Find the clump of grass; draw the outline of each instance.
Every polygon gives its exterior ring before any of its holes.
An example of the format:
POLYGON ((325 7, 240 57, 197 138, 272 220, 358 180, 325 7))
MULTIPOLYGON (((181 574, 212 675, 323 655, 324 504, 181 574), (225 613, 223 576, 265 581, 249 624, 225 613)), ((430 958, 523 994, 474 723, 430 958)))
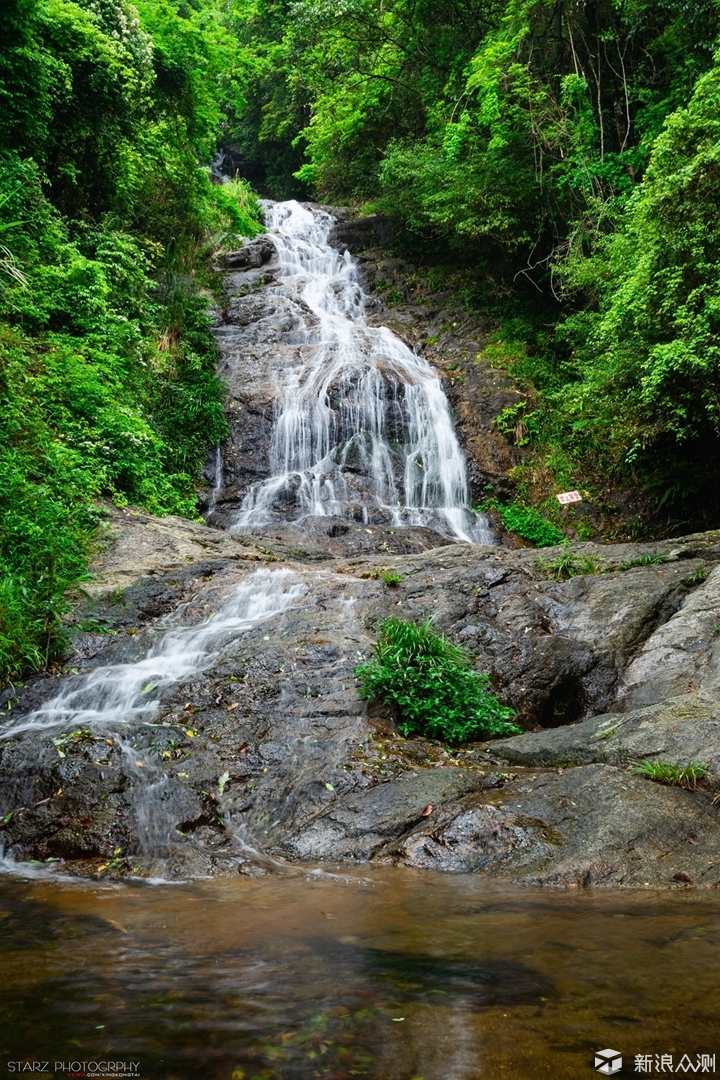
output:
POLYGON ((579 556, 572 553, 566 553, 551 561, 537 560, 539 566, 548 577, 556 581, 565 581, 574 576, 599 573, 601 568, 597 561, 590 556, 579 556))
POLYGON ((565 542, 565 535, 533 507, 517 502, 505 505, 500 503, 497 499, 492 498, 479 505, 476 512, 482 513, 494 509, 500 516, 507 531, 514 533, 538 547, 556 546, 565 542))
POLYGON ((367 573, 363 574, 362 576, 375 580, 381 579, 388 587, 396 587, 403 579, 404 575, 389 568, 377 567, 367 573))
POLYGON ((634 774, 643 776, 656 782, 694 790, 700 782, 707 778, 709 774, 709 767, 707 763, 696 761, 691 761, 684 767, 660 760, 653 761, 645 760, 637 764, 633 769, 634 774))
POLYGON ((689 581, 693 584, 701 584, 706 580, 707 574, 706 568, 703 566, 694 572, 689 581))
POLYGON ((659 552, 652 554, 646 554, 621 563, 619 569, 625 571, 637 567, 652 565, 661 565, 665 560, 665 556, 659 552))
POLYGON ((420 624, 395 618, 382 622, 374 659, 356 669, 361 697, 397 707, 400 717, 398 729, 405 736, 421 734, 453 743, 474 739, 512 735, 522 731, 512 720, 515 711, 504 705, 488 691, 489 676, 474 672, 469 654, 432 627, 430 623, 420 624))
POLYGON ((403 579, 403 575, 401 573, 389 571, 382 574, 382 579, 385 585, 389 587, 397 587, 403 579))

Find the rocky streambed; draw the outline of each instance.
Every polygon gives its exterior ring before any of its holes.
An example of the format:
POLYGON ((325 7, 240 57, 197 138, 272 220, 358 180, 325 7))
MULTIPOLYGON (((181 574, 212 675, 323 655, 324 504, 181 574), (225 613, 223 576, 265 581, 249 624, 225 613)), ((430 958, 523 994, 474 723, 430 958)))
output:
POLYGON ((720 816, 713 799, 720 776, 720 532, 644 544, 577 544, 540 551, 470 541, 492 538, 467 508, 473 485, 506 472, 513 455, 492 432, 491 416, 512 391, 499 382, 469 436, 470 407, 456 407, 467 478, 433 367, 376 326, 386 317, 361 291, 350 257, 334 255, 311 231, 281 258, 270 234, 225 259, 225 301, 215 326, 228 390, 229 438, 209 461, 208 525, 108 507, 101 555, 75 616, 73 652, 62 670, 6 692, 0 740, 0 844, 7 860, 56 862, 69 872, 102 877, 292 873, 295 865, 382 864, 483 875, 500 881, 564 886, 713 887, 720 883, 720 816), (509 739, 454 749, 420 738, 402 739, 389 712, 359 699, 354 671, 370 655, 381 621, 391 615, 433 623, 467 648, 528 733, 509 739), (632 773, 634 763, 647 759, 679 765, 702 761, 709 775, 697 790, 663 786, 632 773), (308 292, 320 251, 323 294, 308 292), (287 393, 286 371, 295 372, 297 396, 287 393))
POLYGON ((2 842, 15 859, 61 860, 65 868, 85 874, 264 874, 289 864, 366 862, 481 874, 504 881, 571 886, 714 886, 720 883, 720 822, 711 791, 661 786, 628 771, 636 760, 707 761, 714 783, 720 770, 720 534, 710 533, 654 544, 605 546, 585 544, 572 549, 598 570, 557 582, 546 568, 558 551, 508 550, 486 545, 452 544, 420 553, 317 559, 273 541, 256 542, 170 518, 161 523, 131 511, 111 511, 106 528, 117 536, 98 567, 99 594, 84 617, 67 671, 26 686, 13 704, 14 729, 0 743, 2 842), (400 738, 390 715, 359 700, 353 668, 369 655, 379 622, 390 615, 426 619, 467 646, 530 731, 514 738, 452 750, 430 740, 400 738), (123 688, 131 678, 130 697, 96 699, 98 677, 123 688), (173 539, 177 561, 158 573, 157 560, 173 539), (398 586, 387 587, 380 574, 390 570, 403 576, 398 586), (127 555, 137 551, 136 579, 129 584, 127 555))

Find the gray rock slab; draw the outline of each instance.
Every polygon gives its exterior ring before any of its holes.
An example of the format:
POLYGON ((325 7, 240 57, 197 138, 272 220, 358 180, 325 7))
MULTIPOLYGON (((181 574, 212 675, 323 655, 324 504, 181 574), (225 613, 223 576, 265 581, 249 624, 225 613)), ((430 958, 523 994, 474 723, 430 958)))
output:
POLYGON ((685 599, 679 611, 661 625, 646 642, 623 673, 618 692, 618 705, 627 710, 659 702, 676 695, 703 688, 720 693, 720 567, 716 567, 685 599))
POLYGON ((692 761, 701 761, 709 765, 714 776, 720 777, 720 699, 708 692, 696 692, 676 697, 655 705, 625 713, 604 714, 570 726, 528 734, 494 742, 491 747, 494 753, 511 763, 527 766, 573 765, 597 762, 625 765, 648 759, 658 759, 683 766, 692 761))
POLYGON ((720 821, 707 796, 659 785, 608 765, 589 765, 558 773, 540 773, 496 794, 491 802, 486 793, 468 795, 414 829, 383 856, 382 860, 422 869, 480 873, 527 884, 563 886, 682 887, 689 885, 716 887, 720 884, 720 821))
POLYGON ((435 806, 478 786, 478 774, 452 769, 426 769, 348 796, 321 815, 299 834, 286 839, 276 847, 277 853, 293 860, 332 861, 368 860, 387 844, 422 820, 422 812, 429 805, 435 806))
POLYGON ((168 574, 211 559, 257 562, 268 562, 276 559, 264 545, 257 546, 246 538, 240 539, 223 530, 212 528, 202 523, 171 515, 158 517, 131 506, 121 510, 108 502, 102 506, 104 514, 99 531, 101 546, 92 568, 92 579, 83 585, 83 591, 98 598, 129 587, 149 575, 168 574))

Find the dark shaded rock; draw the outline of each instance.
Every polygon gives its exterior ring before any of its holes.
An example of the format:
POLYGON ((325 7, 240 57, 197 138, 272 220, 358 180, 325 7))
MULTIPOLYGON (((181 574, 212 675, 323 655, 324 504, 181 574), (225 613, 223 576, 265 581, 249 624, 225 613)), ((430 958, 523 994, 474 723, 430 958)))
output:
MULTIPOLYGON (((353 220, 340 221, 332 229, 330 235, 330 242, 342 252, 349 250, 353 253, 390 244, 393 237, 393 228, 389 219, 382 215, 360 217, 353 220)), ((325 207, 330 213, 337 217, 337 208, 325 207)))

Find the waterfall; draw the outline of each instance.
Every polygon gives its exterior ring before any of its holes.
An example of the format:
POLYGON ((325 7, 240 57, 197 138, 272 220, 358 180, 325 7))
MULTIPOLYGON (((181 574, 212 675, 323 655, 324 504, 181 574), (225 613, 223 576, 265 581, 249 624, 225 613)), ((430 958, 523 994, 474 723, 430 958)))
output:
POLYGON ((327 213, 291 202, 266 204, 267 223, 279 257, 281 289, 290 296, 301 324, 295 363, 276 372, 276 403, 270 451, 270 478, 249 488, 232 530, 260 529, 276 522, 319 516, 353 517, 400 526, 427 526, 457 541, 492 542, 485 520, 469 511, 465 459, 458 443, 445 394, 435 370, 387 328, 367 325, 367 298, 361 286, 357 265, 348 251, 342 256, 328 241, 335 219, 327 213))

